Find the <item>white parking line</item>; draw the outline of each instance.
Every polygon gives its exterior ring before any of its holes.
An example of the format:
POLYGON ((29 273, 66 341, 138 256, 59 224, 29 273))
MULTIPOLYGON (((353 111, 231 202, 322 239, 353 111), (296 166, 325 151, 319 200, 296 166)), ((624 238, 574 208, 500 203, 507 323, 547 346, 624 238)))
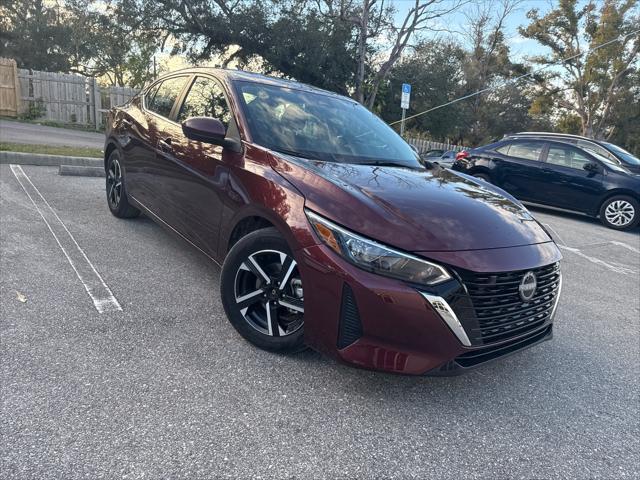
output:
POLYGON ((636 275, 639 273, 635 270, 627 267, 623 265, 617 264, 612 264, 604 261, 598 258, 590 256, 582 252, 580 249, 558 244, 558 247, 563 250, 571 252, 587 260, 592 263, 602 266, 615 272, 627 275, 636 275))
POLYGON ((638 249, 634 247, 623 242, 617 241, 610 241, 609 243, 625 248, 633 252, 640 254, 640 249, 638 249))
POLYGON ((565 243, 564 241, 558 233, 550 224, 547 223, 543 224, 546 228, 547 227, 557 238, 556 244, 557 243, 560 245, 566 245, 566 241, 565 243))
POLYGON ((98 313, 123 310, 111 291, 66 226, 19 165, 10 165, 11 170, 49 229, 73 269, 91 298, 98 313))

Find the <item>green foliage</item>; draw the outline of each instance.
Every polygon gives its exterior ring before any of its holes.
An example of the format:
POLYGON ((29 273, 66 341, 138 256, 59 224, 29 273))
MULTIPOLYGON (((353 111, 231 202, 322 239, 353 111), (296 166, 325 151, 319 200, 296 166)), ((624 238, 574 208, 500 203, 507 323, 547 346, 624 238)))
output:
POLYGON ((140 87, 151 78, 151 62, 159 44, 155 32, 140 31, 127 22, 126 1, 120 6, 95 0, 68 0, 62 3, 39 0, 0 0, 0 56, 14 58, 20 68, 48 71, 73 72, 99 77, 106 76, 111 84, 140 87))
POLYGON ((42 98, 35 99, 37 100, 27 102, 27 107, 19 116, 20 119, 25 120, 37 120, 46 115, 46 106, 42 98))
POLYGON ((73 54, 72 39, 75 32, 72 24, 56 3, 40 0, 0 0, 0 57, 6 57, 15 59, 20 67, 51 71, 68 71, 71 66, 71 58, 73 54))
POLYGON ((556 121, 555 127, 558 132, 572 134, 581 134, 581 120, 579 116, 572 113, 565 113, 556 121))
MULTIPOLYGON (((400 62, 392 71, 383 91, 379 95, 379 113, 389 122, 401 117, 400 100, 402 83, 410 83, 412 87, 411 107, 413 111, 423 111, 446 102, 459 93, 460 80, 463 76, 461 64, 465 54, 459 45, 454 43, 424 42, 416 47, 413 53, 400 62)), ((461 110, 459 104, 435 112, 431 115, 422 115, 406 125, 410 128, 426 132, 434 139, 443 140, 448 137, 458 137, 461 132, 459 131, 461 110)))
POLYGON ((580 122, 580 134, 602 138, 611 134, 615 123, 614 108, 617 98, 632 87, 632 79, 639 69, 640 34, 629 35, 640 27, 640 15, 637 8, 637 0, 604 0, 598 9, 593 1, 583 5, 576 0, 561 0, 556 7, 541 17, 536 8, 528 12, 529 26, 519 28, 521 35, 539 42, 550 50, 551 54, 532 57, 532 61, 539 65, 559 65, 548 70, 546 74, 538 79, 538 94, 549 98, 544 102, 556 104, 557 115, 566 117, 570 113, 574 124, 576 115, 580 122), (606 43, 623 35, 628 36, 618 41, 606 43), (593 50, 590 54, 580 55, 587 50, 593 50))

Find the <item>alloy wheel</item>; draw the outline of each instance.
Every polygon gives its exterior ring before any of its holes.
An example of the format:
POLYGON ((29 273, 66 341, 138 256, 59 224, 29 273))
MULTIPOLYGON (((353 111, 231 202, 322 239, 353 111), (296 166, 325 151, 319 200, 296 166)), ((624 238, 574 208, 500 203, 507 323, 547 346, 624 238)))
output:
POLYGON ((627 201, 623 200, 614 200, 605 209, 605 216, 607 221, 611 224, 618 227, 623 227, 629 225, 634 220, 635 214, 635 209, 633 205, 627 201))
POLYGON ((117 158, 113 158, 109 167, 107 174, 107 194, 108 200, 112 208, 116 209, 119 205, 122 194, 122 174, 121 167, 117 158))
POLYGON ((236 273, 234 289, 236 306, 246 321, 254 328, 263 334, 275 337, 281 337, 293 334, 303 326, 304 300, 302 285, 296 262, 291 256, 284 252, 276 250, 262 250, 251 254, 241 263, 236 273))

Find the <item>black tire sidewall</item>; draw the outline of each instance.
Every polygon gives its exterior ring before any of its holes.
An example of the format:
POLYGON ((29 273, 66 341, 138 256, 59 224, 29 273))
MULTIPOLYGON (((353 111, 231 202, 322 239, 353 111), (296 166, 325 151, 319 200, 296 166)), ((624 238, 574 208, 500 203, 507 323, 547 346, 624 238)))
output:
POLYGON ((472 176, 488 183, 491 183, 491 180, 489 175, 484 173, 474 173, 476 174, 472 174, 472 176))
MULTIPOLYGON (((223 264, 220 283, 220 290, 223 306, 228 319, 241 336, 254 345, 265 350, 286 353, 296 352, 304 349, 304 325, 298 330, 290 335, 282 337, 271 337, 258 331, 248 323, 235 305, 235 276, 241 264, 253 253, 260 250, 275 249, 286 253, 297 261, 287 243, 280 233, 274 228, 265 228, 250 233, 238 241, 229 252, 223 264)), ((302 280, 304 289, 304 278, 302 280)))
POLYGON ((108 207, 112 214, 120 218, 130 218, 139 215, 140 211, 129 204, 125 183, 125 175, 122 163, 122 157, 119 151, 116 148, 109 156, 107 160, 107 165, 105 173, 105 192, 108 207), (119 202, 117 208, 113 208, 110 201, 109 202, 107 183, 109 170, 114 159, 118 159, 120 165, 122 186, 121 197, 119 202))
POLYGON ((633 198, 625 195, 616 195, 605 200, 601 206, 599 214, 601 223, 609 228, 623 231, 635 228, 640 222, 640 203, 633 198), (634 207, 635 213, 634 219, 626 226, 619 226, 611 224, 606 218, 605 211, 608 205, 617 200, 623 200, 629 202, 634 207))

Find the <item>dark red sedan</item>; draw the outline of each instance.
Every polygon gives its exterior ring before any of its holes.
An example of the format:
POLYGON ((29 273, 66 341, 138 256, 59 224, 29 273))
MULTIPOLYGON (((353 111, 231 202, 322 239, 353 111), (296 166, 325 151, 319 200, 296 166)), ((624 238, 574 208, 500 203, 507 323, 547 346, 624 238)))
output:
POLYGON ((244 338, 261 348, 290 353, 308 346, 343 361, 367 368, 411 374, 452 374, 549 339, 560 292, 559 250, 548 234, 516 199, 487 183, 435 166, 424 167, 413 149, 376 116, 351 99, 293 82, 237 71, 193 68, 168 75, 149 86, 129 103, 110 112, 105 151, 107 203, 114 216, 129 218, 143 212, 188 242, 221 267, 221 297, 230 322, 244 338))

